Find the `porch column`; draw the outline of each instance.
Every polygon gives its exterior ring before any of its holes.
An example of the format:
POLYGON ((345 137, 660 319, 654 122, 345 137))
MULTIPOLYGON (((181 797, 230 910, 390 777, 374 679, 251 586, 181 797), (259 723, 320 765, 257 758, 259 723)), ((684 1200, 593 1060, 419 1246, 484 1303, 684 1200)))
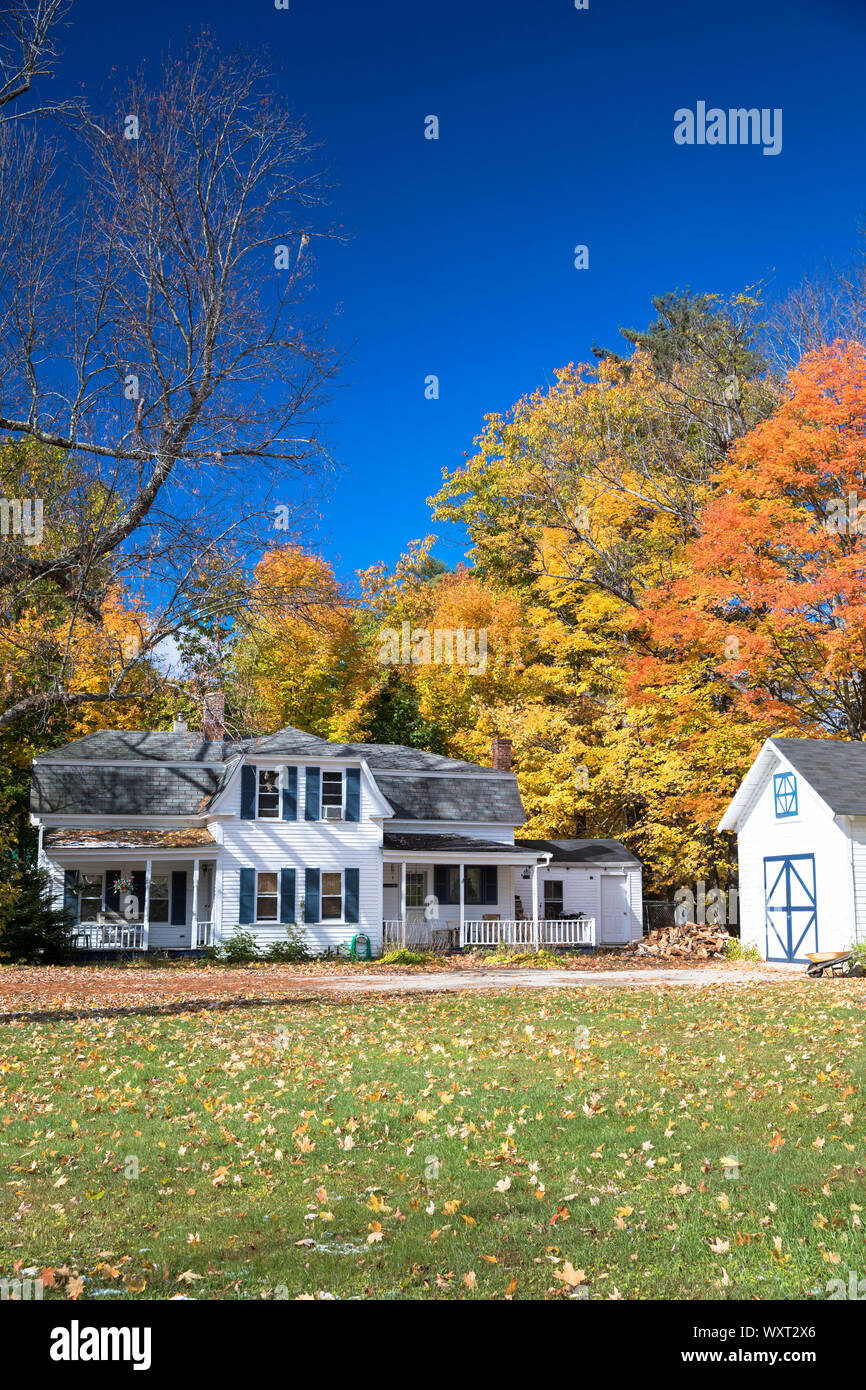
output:
POLYGON ((401 907, 400 911, 401 923, 401 944, 405 947, 407 944, 407 925, 406 921, 407 905, 407 868, 406 861, 401 861, 401 907))
POLYGON ((215 865, 214 903, 212 914, 213 921, 212 934, 212 944, 216 945, 222 940, 222 908, 223 886, 223 872, 222 859, 218 858, 215 865))
POLYGON ((199 866, 200 862, 197 857, 193 862, 193 881, 192 904, 191 935, 191 948, 195 949, 197 942, 198 889, 199 883, 199 866))
POLYGON ((149 920, 152 872, 152 859, 146 860, 146 871, 145 894, 142 935, 142 948, 145 952, 148 950, 149 934, 149 920))
POLYGON ((538 863, 536 862, 532 868, 532 900, 533 932, 534 944, 538 950, 540 936, 539 915, 538 890, 538 863))
POLYGON ((465 946, 464 907, 465 890, 464 887, 464 864, 460 862, 459 866, 459 938, 461 949, 465 946))

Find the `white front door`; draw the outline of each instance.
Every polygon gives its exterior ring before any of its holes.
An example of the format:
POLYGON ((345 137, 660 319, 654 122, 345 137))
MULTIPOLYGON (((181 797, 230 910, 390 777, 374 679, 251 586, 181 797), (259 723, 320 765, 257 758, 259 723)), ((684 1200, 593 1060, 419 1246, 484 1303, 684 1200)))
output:
POLYGON ((630 938, 630 908, 626 874, 601 874, 601 919, 599 939, 602 944, 620 944, 628 942, 630 938))

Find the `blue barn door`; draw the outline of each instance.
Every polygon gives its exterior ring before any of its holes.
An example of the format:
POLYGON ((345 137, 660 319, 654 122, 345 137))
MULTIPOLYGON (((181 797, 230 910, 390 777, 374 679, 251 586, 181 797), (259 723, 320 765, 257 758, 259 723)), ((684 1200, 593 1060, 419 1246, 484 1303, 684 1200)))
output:
POLYGON ((766 960, 805 963, 805 953, 818 951, 816 882, 814 854, 764 857, 765 922, 766 926, 766 960))

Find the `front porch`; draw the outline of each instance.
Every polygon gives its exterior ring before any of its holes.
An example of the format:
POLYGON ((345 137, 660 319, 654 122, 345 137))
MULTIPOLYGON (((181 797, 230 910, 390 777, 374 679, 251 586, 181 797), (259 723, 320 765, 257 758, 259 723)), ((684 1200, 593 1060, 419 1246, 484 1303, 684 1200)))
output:
POLYGON ((551 857, 508 844, 453 836, 385 833, 383 874, 383 952, 402 947, 442 951, 500 945, 531 950, 559 947, 592 949, 596 943, 596 920, 582 914, 568 917, 543 915, 539 902, 538 871, 551 857), (531 914, 527 916, 517 884, 524 881, 531 892, 531 914))
MULTIPOLYGON (((128 845, 125 833, 100 831, 55 837, 47 832, 45 850, 57 891, 75 921, 74 941, 77 948, 89 952, 143 952, 160 949, 184 954, 215 944, 221 886, 220 864, 213 839, 206 831, 152 832, 153 846, 162 848, 162 853, 148 853, 151 843, 128 845), (211 854, 190 854, 188 844, 210 844, 211 854)), ((137 831, 136 839, 145 839, 147 832, 137 831)))

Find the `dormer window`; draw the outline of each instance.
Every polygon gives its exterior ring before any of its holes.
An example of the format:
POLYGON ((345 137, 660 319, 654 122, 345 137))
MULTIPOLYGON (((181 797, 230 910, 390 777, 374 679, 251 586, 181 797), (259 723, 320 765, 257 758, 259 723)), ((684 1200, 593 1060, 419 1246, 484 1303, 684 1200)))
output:
POLYGON ((322 774, 321 801, 322 808, 321 815, 323 820, 341 820, 343 816, 343 772, 324 770, 322 774))
POLYGON ((794 774, 790 772, 774 774, 774 790, 775 812, 776 818, 789 818, 797 815, 798 808, 796 778, 794 774))
POLYGON ((279 818, 279 770, 258 769, 258 817, 263 818, 279 818))

